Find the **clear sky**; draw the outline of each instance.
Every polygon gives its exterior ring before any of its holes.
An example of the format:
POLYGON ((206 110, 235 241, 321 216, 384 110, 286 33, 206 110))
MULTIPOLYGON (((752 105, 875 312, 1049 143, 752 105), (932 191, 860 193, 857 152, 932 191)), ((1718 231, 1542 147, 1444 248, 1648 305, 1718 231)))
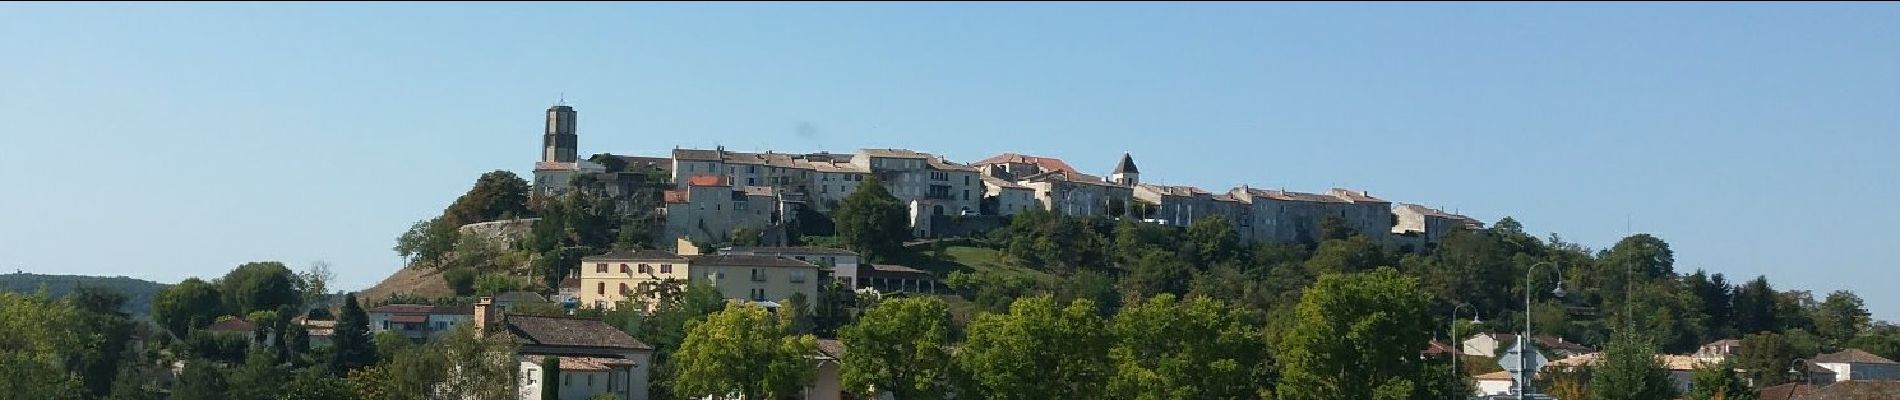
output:
POLYGON ((300 269, 319 259, 333 263, 343 289, 364 289, 399 267, 392 240, 413 222, 437 214, 486 170, 506 169, 527 176, 538 155, 543 110, 563 94, 578 109, 581 153, 664 155, 675 146, 790 151, 904 147, 969 161, 1006 151, 1061 157, 1086 172, 1105 173, 1125 150, 1133 153, 1147 181, 1223 190, 1241 183, 1312 192, 1343 185, 1391 200, 1445 207, 1490 222, 1513 215, 1530 230, 1604 249, 1632 231, 1656 234, 1673 245, 1679 272, 1703 268, 1738 281, 1764 273, 1781 289, 1855 290, 1881 319, 1900 319, 1894 251, 1900 214, 1890 203, 1900 192, 1900 4, 930 4, 12 4, 0 5, 0 211, 0 268, 40 273, 123 275, 165 282, 216 276, 247 260, 280 260, 300 269))

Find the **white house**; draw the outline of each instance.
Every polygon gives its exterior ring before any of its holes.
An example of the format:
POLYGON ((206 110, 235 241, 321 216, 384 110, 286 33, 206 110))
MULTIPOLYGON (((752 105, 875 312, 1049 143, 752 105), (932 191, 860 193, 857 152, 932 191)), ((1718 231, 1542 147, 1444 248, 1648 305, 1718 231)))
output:
MULTIPOLYGON (((1861 381, 1884 380, 1900 380, 1900 365, 1894 361, 1857 349, 1847 349, 1840 352, 1818 355, 1809 360, 1813 365, 1832 371, 1834 376, 1832 381, 1861 381)), ((1815 377, 1822 379, 1826 377, 1815 377)))

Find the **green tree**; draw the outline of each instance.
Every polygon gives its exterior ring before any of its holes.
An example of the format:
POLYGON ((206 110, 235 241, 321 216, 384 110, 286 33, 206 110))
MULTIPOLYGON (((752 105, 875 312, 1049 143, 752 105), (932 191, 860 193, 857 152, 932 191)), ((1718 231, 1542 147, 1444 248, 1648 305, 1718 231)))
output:
POLYGON ((444 281, 457 296, 468 296, 475 294, 475 284, 478 274, 475 270, 468 268, 450 268, 443 271, 440 275, 444 281))
POLYGON ((1351 273, 1371 270, 1376 267, 1389 265, 1383 247, 1364 236, 1354 236, 1347 239, 1333 239, 1322 242, 1305 265, 1308 273, 1316 276, 1332 273, 1351 273))
POLYGON ((894 197, 876 177, 872 176, 865 179, 854 192, 843 199, 835 212, 837 234, 848 248, 861 254, 866 262, 887 262, 899 256, 902 250, 902 243, 911 237, 905 205, 894 197))
MULTIPOLYGON (((701 320, 722 309, 728 304, 717 289, 704 282, 687 282, 683 291, 662 293, 652 312, 644 312, 647 308, 647 303, 636 301, 621 302, 614 309, 603 312, 602 319, 604 323, 614 326, 652 346, 654 350, 652 363, 655 367, 650 374, 650 389, 654 398, 675 398, 670 391, 674 366, 670 359, 686 338, 688 323, 701 320)), ((683 284, 678 282, 667 282, 669 287, 674 284, 683 284)))
POLYGON ((1198 219, 1189 224, 1186 234, 1186 242, 1196 250, 1195 256, 1197 261, 1202 264, 1212 264, 1233 259, 1239 255, 1240 248, 1236 230, 1232 224, 1223 217, 1216 215, 1198 219))
POLYGON ((1104 398, 1107 377, 1111 370, 1107 354, 1110 337, 1092 302, 1080 298, 1060 308, 1052 296, 1044 295, 1018 299, 1006 314, 980 314, 968 327, 968 338, 954 358, 956 365, 968 375, 967 389, 977 398, 1004 400, 1069 398, 1073 399, 1104 398))
POLYGON ((347 295, 338 320, 333 331, 331 352, 332 356, 328 364, 329 369, 333 374, 343 375, 350 371, 374 364, 377 356, 369 334, 367 315, 358 302, 353 292, 347 295))
POLYGON ((419 350, 439 354, 447 368, 441 384, 437 386, 439 398, 474 400, 511 400, 519 397, 514 385, 518 369, 517 348, 511 335, 477 335, 471 325, 461 325, 444 334, 433 343, 419 350))
POLYGON ((949 377, 949 359, 948 346, 951 342, 950 314, 946 304, 937 297, 899 298, 883 302, 865 311, 856 323, 845 327, 840 332, 840 338, 847 349, 841 362, 843 384, 848 391, 874 397, 871 388, 892 392, 897 399, 941 398, 943 394, 941 383, 949 377))
POLYGON ((1778 314, 1776 307, 1778 294, 1763 276, 1759 276, 1736 289, 1733 299, 1734 322, 1737 333, 1750 334, 1762 332, 1783 332, 1782 319, 1778 314))
POLYGON ((1816 333, 1823 338, 1835 344, 1845 343, 1860 335, 1870 326, 1871 316, 1862 299, 1850 291, 1841 290, 1830 293, 1814 312, 1812 316, 1816 333))
POLYGON ((109 395, 102 397, 109 400, 163 400, 162 396, 152 388, 148 387, 149 379, 139 373, 138 369, 131 364, 122 365, 115 379, 112 383, 112 388, 109 395))
POLYGON ((1418 288, 1416 280, 1403 276, 1388 267, 1368 273, 1324 275, 1302 295, 1292 326, 1282 334, 1275 353, 1282 373, 1278 386, 1278 398, 1284 400, 1357 399, 1397 400, 1421 397, 1426 392, 1419 381, 1424 362, 1417 353, 1426 346, 1433 325, 1427 309, 1428 296, 1418 288))
POLYGON ((178 284, 162 290, 153 299, 153 320, 175 336, 181 338, 185 337, 191 329, 202 328, 215 321, 216 316, 224 315, 224 304, 218 286, 196 278, 188 278, 178 284))
POLYGON ((1677 395, 1669 370, 1656 358, 1657 347, 1646 338, 1634 333, 1617 334, 1604 348, 1604 361, 1594 369, 1589 387, 1593 400, 1674 399, 1677 395))
POLYGON ((310 368, 297 373, 294 377, 286 386, 282 394, 281 400, 350 400, 355 399, 346 380, 334 377, 319 368, 310 368))
POLYGON ((261 349, 254 349, 249 353, 243 365, 232 371, 229 380, 228 398, 234 400, 276 400, 282 395, 282 390, 289 379, 288 373, 278 367, 278 363, 268 351, 261 349))
POLYGON ((1132 262, 1132 271, 1123 279, 1122 284, 1124 288, 1144 297, 1159 294, 1186 294, 1195 274, 1194 267, 1167 251, 1156 249, 1149 249, 1138 258, 1132 262))
POLYGON ((815 366, 809 359, 816 351, 816 341, 811 335, 795 335, 790 333, 790 319, 770 314, 761 307, 749 305, 735 305, 710 315, 706 320, 687 323, 687 337, 670 361, 676 364, 672 384, 675 395, 690 397, 741 395, 748 399, 769 399, 794 394, 815 375, 815 366))
POLYGON ((455 200, 444 212, 442 221, 448 223, 450 227, 458 227, 468 224, 529 216, 527 205, 529 187, 527 182, 511 172, 499 170, 483 174, 469 191, 455 200))
POLYGON ((559 400, 560 386, 556 384, 560 381, 561 372, 558 358, 553 356, 544 356, 540 364, 542 369, 541 383, 542 382, 540 398, 543 400, 559 400))
POLYGON ((93 346, 96 340, 89 337, 76 325, 81 313, 75 308, 49 299, 43 294, 27 295, 0 291, 0 393, 24 399, 83 399, 86 391, 78 377, 66 370, 67 355, 93 346))
POLYGON ((395 357, 402 352, 414 347, 417 347, 416 343, 412 341, 399 332, 394 330, 385 330, 371 335, 371 343, 376 355, 376 359, 381 360, 387 360, 395 357))
POLYGON ((1745 371, 1758 388, 1776 385, 1787 381, 1787 371, 1791 369, 1792 361, 1795 356, 1792 347, 1782 335, 1771 332, 1763 332, 1744 336, 1741 343, 1742 347, 1737 362, 1738 366, 1745 371))
POLYGON ((80 315, 76 321, 81 334, 96 341, 97 345, 75 355, 78 359, 78 371, 86 388, 95 396, 104 396, 110 393, 115 377, 121 369, 120 365, 127 354, 127 347, 137 324, 122 310, 128 298, 116 289, 86 286, 77 288, 65 298, 65 302, 73 307, 80 315))
POLYGON ((1749 387, 1743 379, 1735 374, 1735 364, 1731 361, 1726 361, 1721 363, 1700 365, 1694 370, 1691 380, 1691 386, 1687 395, 1688 400, 1753 400, 1757 398, 1755 389, 1749 387))
POLYGON ((247 315, 254 311, 274 311, 286 305, 293 306, 301 305, 303 294, 299 289, 299 277, 281 262, 267 261, 246 263, 237 267, 218 280, 220 294, 223 296, 223 303, 230 307, 227 311, 235 315, 247 315))
POLYGON ((227 382, 223 372, 218 369, 212 361, 199 359, 186 362, 186 366, 172 387, 170 399, 175 400, 219 400, 226 399, 229 391, 227 382))
POLYGON ((1110 398, 1148 400, 1233 399, 1251 398, 1259 388, 1268 386, 1265 381, 1267 345, 1259 325, 1263 318, 1244 308, 1231 308, 1219 301, 1203 297, 1178 302, 1173 295, 1163 294, 1122 310, 1113 320, 1114 343, 1108 352, 1115 369, 1108 382, 1108 393, 1110 398))

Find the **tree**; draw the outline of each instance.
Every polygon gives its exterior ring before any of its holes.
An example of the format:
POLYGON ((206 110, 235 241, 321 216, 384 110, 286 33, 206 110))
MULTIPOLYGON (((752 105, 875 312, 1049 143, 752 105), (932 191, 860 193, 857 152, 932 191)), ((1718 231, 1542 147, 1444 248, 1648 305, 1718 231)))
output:
POLYGON ((1389 265, 1382 247, 1365 236, 1354 236, 1347 239, 1332 239, 1322 242, 1305 265, 1309 273, 1315 276, 1331 273, 1351 273, 1371 270, 1376 267, 1389 265))
POLYGON ((76 354, 78 361, 77 369, 86 388, 95 396, 103 396, 109 394, 126 352, 127 346, 137 324, 122 310, 128 298, 118 290, 102 287, 83 286, 77 288, 65 298, 65 302, 78 312, 77 327, 82 334, 96 341, 98 346, 76 354))
POLYGON ((1741 343, 1741 353, 1738 358, 1737 366, 1746 371, 1749 378, 1759 388, 1777 385, 1787 381, 1788 377, 1786 371, 1790 370, 1794 356, 1793 350, 1785 338, 1773 332, 1763 332, 1744 336, 1741 343))
POLYGON ((887 190, 877 177, 871 175, 852 193, 842 200, 835 212, 836 228, 838 235, 848 248, 861 254, 866 262, 886 262, 898 256, 902 249, 902 243, 911 237, 905 206, 887 190))
POLYGON ((186 362, 186 366, 172 387, 170 399, 177 400, 221 400, 227 398, 228 386, 224 374, 215 367, 211 361, 199 359, 186 362))
POLYGON ((1143 297, 1166 293, 1179 295, 1187 293, 1195 272, 1193 266, 1176 257, 1172 253, 1158 249, 1149 249, 1138 258, 1131 263, 1132 271, 1121 281, 1124 288, 1143 297))
POLYGON ((374 364, 377 356, 369 334, 367 315, 361 307, 354 293, 347 295, 338 320, 333 331, 332 344, 332 357, 328 365, 331 372, 342 376, 350 371, 374 364))
POLYGON ((842 329, 839 336, 847 350, 841 362, 842 378, 846 390, 875 398, 872 388, 892 392, 897 399, 941 398, 943 393, 940 383, 949 377, 950 316, 947 304, 935 297, 899 298, 883 302, 865 311, 857 322, 842 329))
POLYGON ((1657 347, 1647 339, 1635 333, 1620 333, 1608 343, 1603 352, 1605 359, 1593 370, 1590 391, 1593 399, 1602 400, 1654 399, 1671 399, 1677 395, 1669 370, 1656 357, 1657 347))
POLYGON ((1240 247, 1237 236, 1237 232, 1231 223, 1223 217, 1216 215, 1198 219, 1189 224, 1186 234, 1186 242, 1192 245, 1197 251, 1195 255, 1200 264, 1212 264, 1233 259, 1239 254, 1240 247))
POLYGON ((1685 277, 1682 280, 1686 289, 1700 299, 1699 303, 1702 307, 1700 314, 1705 316, 1711 337, 1735 337, 1737 333, 1734 328, 1733 313, 1734 288, 1721 273, 1709 274, 1699 268, 1695 273, 1685 277))
POLYGON ((451 268, 444 271, 440 274, 442 278, 445 282, 457 296, 466 296, 474 294, 475 290, 475 282, 478 274, 475 270, 468 268, 451 268))
POLYGON ((497 170, 483 174, 469 191, 455 200, 444 212, 441 220, 451 227, 459 227, 468 224, 529 216, 527 205, 528 195, 530 190, 527 182, 510 171, 497 170))
POLYGON ((110 394, 102 398, 110 400, 163 400, 160 394, 151 388, 147 387, 148 379, 140 374, 138 370, 131 364, 121 366, 116 378, 112 383, 110 394))
POLYGON ((1368 273, 1324 275, 1303 294, 1291 327, 1281 336, 1276 355, 1282 371, 1277 394, 1282 400, 1357 399, 1407 399, 1424 394, 1418 378, 1424 365, 1417 352, 1426 346, 1433 325, 1426 308, 1428 296, 1418 288, 1416 280, 1405 277, 1389 267, 1368 273))
POLYGON ((74 307, 50 300, 44 294, 26 295, 0 291, 0 394, 25 399, 81 399, 87 394, 79 379, 66 371, 66 354, 85 351, 95 343, 75 325, 80 313, 74 307))
POLYGON ((392 330, 385 330, 371 335, 371 342, 378 360, 386 360, 394 358, 402 352, 418 346, 412 341, 399 332, 392 330))
POLYGON ((460 325, 441 336, 437 341, 419 350, 439 354, 447 368, 438 390, 439 398, 473 400, 509 400, 518 398, 514 384, 518 368, 517 348, 511 335, 478 335, 471 325, 460 325))
POLYGON ((246 263, 237 267, 218 280, 220 292, 233 315, 245 315, 254 311, 274 311, 285 305, 299 306, 303 299, 298 276, 282 263, 274 261, 246 263))
POLYGON ((1687 395, 1688 400, 1755 400, 1758 394, 1734 373, 1735 367, 1733 361, 1725 361, 1720 363, 1700 365, 1694 370, 1691 380, 1691 386, 1687 395))
POLYGON ((540 396, 542 400, 559 400, 560 386, 556 384, 560 379, 561 373, 558 358, 553 356, 544 356, 541 362, 542 373, 541 380, 542 383, 540 396))
POLYGON ((1148 400, 1241 399, 1252 397, 1259 388, 1268 386, 1265 381, 1267 345, 1262 332, 1257 326, 1264 318, 1244 308, 1231 308, 1219 301, 1203 297, 1178 302, 1173 295, 1163 294, 1122 310, 1113 320, 1114 343, 1108 352, 1115 369, 1108 382, 1109 398, 1148 400))
POLYGON ((691 397, 742 395, 747 399, 770 399, 794 394, 815 375, 815 367, 808 358, 817 351, 815 339, 808 335, 795 335, 790 332, 790 321, 782 316, 773 316, 762 308, 751 305, 735 305, 710 315, 706 320, 687 323, 687 336, 671 360, 675 365, 672 387, 676 395, 691 397))
POLYGON ((670 392, 672 372, 675 368, 671 360, 674 353, 686 339, 688 323, 702 320, 713 313, 721 310, 728 304, 718 290, 705 282, 667 282, 661 287, 671 287, 676 284, 684 284, 684 291, 662 293, 650 314, 643 311, 648 307, 644 301, 625 301, 602 314, 603 323, 616 327, 654 347, 650 387, 654 398, 675 398, 670 392))
POLYGON ((331 271, 330 264, 325 261, 317 261, 312 264, 307 271, 298 275, 298 281, 302 283, 301 288, 303 299, 302 303, 306 308, 315 307, 326 307, 330 298, 329 285, 335 278, 335 274, 331 271))
POLYGON ((288 374, 277 366, 277 362, 269 352, 261 349, 253 349, 246 358, 244 364, 232 372, 229 380, 230 388, 227 398, 235 400, 274 400, 283 395, 281 391, 289 378, 288 374))
POLYGON ((347 400, 354 399, 347 381, 333 376, 318 368, 310 368, 296 374, 294 378, 286 385, 282 395, 282 400, 347 400))
POLYGON ((189 278, 176 285, 166 288, 153 297, 153 320, 174 335, 181 338, 187 336, 189 330, 204 327, 215 321, 216 317, 224 314, 224 304, 218 286, 196 278, 189 278))
POLYGON ((1017 299, 1006 314, 980 314, 968 327, 968 338, 954 358, 956 365, 968 374, 968 389, 974 397, 1001 400, 1070 398, 1075 399, 1104 398, 1107 377, 1111 369, 1106 353, 1110 339, 1091 301, 1079 299, 1059 308, 1051 295, 1017 299))
POLYGON ((1812 316, 1816 333, 1823 338, 1835 344, 1845 343, 1857 337, 1870 326, 1871 316, 1862 299, 1850 291, 1841 290, 1830 293, 1814 312, 1812 316))
POLYGON ((1745 283, 1734 292, 1733 303, 1734 323, 1738 333, 1749 334, 1764 332, 1782 332, 1782 318, 1778 315, 1776 305, 1778 294, 1762 275, 1745 283))

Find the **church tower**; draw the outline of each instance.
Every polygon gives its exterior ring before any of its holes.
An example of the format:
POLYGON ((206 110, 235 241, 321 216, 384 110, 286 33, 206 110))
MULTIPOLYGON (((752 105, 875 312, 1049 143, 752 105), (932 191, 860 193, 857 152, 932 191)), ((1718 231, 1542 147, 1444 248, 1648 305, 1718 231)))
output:
POLYGON ((542 161, 554 163, 577 163, 577 137, 575 129, 576 111, 562 102, 550 107, 547 111, 542 161))
POLYGON ((1138 171, 1129 153, 1125 153, 1109 177, 1109 181, 1118 185, 1132 187, 1139 184, 1138 171))

